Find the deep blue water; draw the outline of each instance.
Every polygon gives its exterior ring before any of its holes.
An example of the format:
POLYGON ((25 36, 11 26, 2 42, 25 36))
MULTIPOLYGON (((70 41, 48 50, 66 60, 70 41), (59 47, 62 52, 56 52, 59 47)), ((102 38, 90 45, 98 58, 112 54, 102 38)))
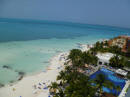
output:
POLYGON ((45 71, 45 70, 49 64, 49 60, 52 59, 50 58, 60 52, 65 52, 78 47, 76 43, 87 44, 85 43, 90 44, 94 43, 99 40, 104 39, 108 39, 121 35, 130 35, 130 29, 114 27, 97 25, 93 25, 76 23, 64 22, 52 21, 34 20, 30 20, 14 19, 0 18, 0 70, 0 83, 4 84, 9 83, 13 81, 14 82, 18 79, 19 75, 16 71, 21 71, 26 73, 24 74, 36 73, 40 71, 45 71), (12 68, 10 69, 3 69, 3 65, 7 65, 12 68))
MULTIPOLYGON (((97 78, 95 77, 99 74, 104 74, 105 75, 107 80, 111 81, 114 85, 119 86, 120 86, 121 90, 122 90, 125 85, 126 81, 125 80, 118 77, 114 75, 115 73, 111 71, 104 68, 102 68, 90 76, 91 79, 97 78)), ((121 91, 119 91, 119 92, 114 89, 111 90, 111 89, 104 87, 103 86, 103 91, 109 93, 118 94, 119 95, 121 91)))
POLYGON ((111 38, 120 35, 130 35, 130 29, 121 28, 105 26, 95 25, 84 24, 76 23, 63 22, 51 21, 47 21, 33 20, 29 20, 11 19, 5 19, 0 18, 0 42, 15 41, 24 41, 28 40, 43 39, 57 38, 60 39, 67 39, 65 38, 72 39, 77 37, 88 36, 88 37, 90 36, 94 38, 96 37, 105 38, 111 38))

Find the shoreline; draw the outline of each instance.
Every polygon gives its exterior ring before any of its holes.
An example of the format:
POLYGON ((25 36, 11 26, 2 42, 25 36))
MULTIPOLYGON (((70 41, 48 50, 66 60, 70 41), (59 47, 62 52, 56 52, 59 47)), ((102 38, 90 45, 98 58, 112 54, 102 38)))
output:
MULTIPOLYGON (((51 57, 48 62, 49 64, 46 68, 45 70, 40 70, 36 72, 33 72, 29 74, 20 75, 18 79, 17 77, 17 80, 12 82, 11 84, 11 82, 4 85, 5 86, 0 87, 0 90, 2 88, 11 86, 16 84, 20 81, 27 77, 35 76, 41 74, 41 73, 45 73, 49 70, 46 70, 50 67, 51 63, 51 60, 55 57, 57 56, 55 55, 51 57), (23 78, 19 80, 20 77, 21 77, 23 78)), ((62 53, 57 53, 58 55, 62 53)))
POLYGON ((50 59, 50 64, 47 68, 45 72, 43 72, 33 75, 23 77, 23 79, 19 81, 18 81, 15 83, 9 84, 4 87, 0 88, 0 97, 21 97, 19 96, 24 97, 41 97, 41 96, 38 95, 41 94, 42 94, 42 97, 44 97, 48 97, 49 90, 44 88, 48 85, 48 84, 56 80, 56 78, 59 73, 59 71, 61 71, 62 70, 64 66, 63 65, 65 61, 65 58, 67 55, 67 53, 61 53, 55 56, 50 59), (64 58, 61 59, 61 57, 65 57, 64 58), (35 90, 34 88, 35 85, 35 90))
MULTIPOLYGON (((60 53, 59 54, 52 57, 49 61, 50 65, 47 66, 46 70, 40 72, 35 74, 29 75, 25 75, 22 80, 14 82, 14 83, 9 84, 4 87, 0 88, 0 97, 48 97, 49 95, 49 89, 47 87, 50 83, 56 81, 56 78, 59 73, 63 68, 64 70, 64 64, 69 53, 69 50, 68 52, 64 52, 60 53)), ((129 83, 130 85, 130 81, 127 81, 123 89, 118 97, 124 97, 127 92, 126 93, 126 88, 127 90, 129 83)), ((90 49, 91 46, 92 48, 92 45, 88 45, 80 44, 81 48, 79 48, 83 51, 86 51, 90 49)))

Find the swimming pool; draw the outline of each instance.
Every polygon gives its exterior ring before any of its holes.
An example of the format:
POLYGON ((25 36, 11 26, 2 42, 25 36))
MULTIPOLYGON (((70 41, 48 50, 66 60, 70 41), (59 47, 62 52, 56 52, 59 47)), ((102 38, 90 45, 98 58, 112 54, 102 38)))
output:
MULTIPOLYGON (((126 80, 120 78, 114 75, 115 73, 107 69, 103 68, 102 68, 90 76, 90 79, 92 79, 96 78, 96 75, 101 74, 102 74, 106 75, 106 79, 110 81, 115 85, 117 86, 118 84, 121 88, 121 90, 122 90, 126 83, 126 80)), ((119 95, 121 91, 119 92, 118 92, 114 89, 108 89, 110 88, 103 87, 103 91, 109 93, 115 94, 115 93, 119 95)))

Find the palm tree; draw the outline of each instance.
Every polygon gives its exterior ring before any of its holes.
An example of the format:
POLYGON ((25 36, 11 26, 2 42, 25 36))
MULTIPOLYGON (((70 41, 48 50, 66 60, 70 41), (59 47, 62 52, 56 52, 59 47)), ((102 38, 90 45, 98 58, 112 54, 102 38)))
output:
POLYGON ((74 76, 77 76, 76 72, 74 72, 68 71, 70 72, 66 71, 61 71, 57 77, 57 80, 61 81, 63 84, 67 84, 68 83, 76 77, 74 76))
POLYGON ((124 67, 126 65, 126 61, 124 57, 116 55, 117 56, 112 57, 110 60, 110 65, 113 67, 124 67))
POLYGON ((121 57, 120 60, 120 67, 124 67, 126 64, 126 59, 123 57, 121 57))
POLYGON ((71 81, 67 87, 66 86, 65 91, 66 97, 93 97, 95 94, 95 90, 91 85, 89 79, 86 75, 80 74, 76 77, 78 78, 75 78, 75 81, 71 81))
POLYGON ((103 85, 103 86, 108 88, 112 90, 113 89, 115 85, 111 82, 107 80, 106 80, 104 84, 103 85))
POLYGON ((56 94, 56 92, 58 88, 58 84, 56 82, 52 82, 50 86, 47 86, 50 88, 49 91, 54 94, 56 94))
POLYGON ((95 56, 91 56, 91 64, 97 64, 98 58, 95 56))
POLYGON ((118 96, 118 92, 122 91, 121 90, 121 88, 118 84, 117 86, 114 86, 115 91, 116 89, 115 95, 118 96))
POLYGON ((68 73, 72 72, 73 68, 69 66, 65 66, 65 70, 67 74, 68 73))
POLYGON ((72 49, 70 52, 69 56, 68 57, 72 62, 72 64, 73 68, 78 69, 76 68, 80 67, 82 60, 81 61, 82 51, 78 49, 72 49))
POLYGON ((94 55, 90 53, 92 52, 86 52, 88 53, 84 52, 83 52, 81 57, 82 59, 82 64, 97 64, 98 58, 94 55))
MULTIPOLYGON (((95 83, 97 89, 99 89, 99 96, 101 96, 103 89, 102 91, 103 86, 111 89, 114 87, 114 84, 111 82, 107 80, 106 81, 106 76, 102 74, 98 74, 94 80, 92 80, 92 83, 95 83)), ((95 86, 94 85, 94 87, 95 87, 95 86)))
POLYGON ((47 87, 51 88, 49 90, 51 94, 52 92, 53 97, 64 97, 65 93, 64 95, 64 92, 61 87, 63 86, 61 86, 55 82, 52 82, 50 86, 47 87))
POLYGON ((57 80, 60 80, 65 81, 66 79, 66 73, 64 71, 60 71, 59 75, 57 76, 57 80))
POLYGON ((58 91, 54 96, 55 97, 65 97, 64 91, 63 91, 59 86, 58 91))
POLYGON ((97 64, 97 62, 98 58, 90 52, 85 53, 87 52, 82 52, 82 51, 78 49, 75 49, 71 50, 71 51, 68 57, 71 61, 72 63, 73 70, 76 70, 80 68, 83 69, 86 63, 87 64, 97 64))
POLYGON ((122 52, 120 47, 116 46, 111 46, 110 49, 109 49, 111 53, 113 53, 121 55, 122 52))
POLYGON ((86 64, 90 64, 90 53, 83 52, 83 53, 81 57, 82 57, 82 61, 85 65, 86 62, 86 64))
POLYGON ((72 49, 70 52, 69 56, 67 57, 73 61, 71 62, 73 62, 79 58, 82 53, 82 51, 78 49, 72 49))
POLYGON ((110 66, 114 67, 118 67, 119 61, 119 56, 115 55, 117 56, 113 56, 110 60, 110 66))

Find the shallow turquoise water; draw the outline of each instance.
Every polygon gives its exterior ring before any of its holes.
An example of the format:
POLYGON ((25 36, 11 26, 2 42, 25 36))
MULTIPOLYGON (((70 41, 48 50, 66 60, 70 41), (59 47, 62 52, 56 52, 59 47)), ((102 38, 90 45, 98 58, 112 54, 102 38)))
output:
POLYGON ((19 78, 18 71, 26 72, 24 73, 29 74, 35 73, 41 71, 45 71, 45 70, 49 64, 49 62, 50 58, 60 52, 68 51, 69 50, 73 48, 77 48, 77 43, 84 43, 82 44, 89 43, 93 43, 99 40, 107 38, 111 38, 120 35, 124 35, 129 34, 130 36, 130 29, 117 28, 104 26, 93 25, 81 24, 77 24, 64 22, 36 21, 28 20, 8 19, 0 19, 0 83, 1 83, 5 84, 10 82, 11 81, 15 81, 19 78), (6 65, 10 67, 10 69, 4 68, 2 66, 6 65))

